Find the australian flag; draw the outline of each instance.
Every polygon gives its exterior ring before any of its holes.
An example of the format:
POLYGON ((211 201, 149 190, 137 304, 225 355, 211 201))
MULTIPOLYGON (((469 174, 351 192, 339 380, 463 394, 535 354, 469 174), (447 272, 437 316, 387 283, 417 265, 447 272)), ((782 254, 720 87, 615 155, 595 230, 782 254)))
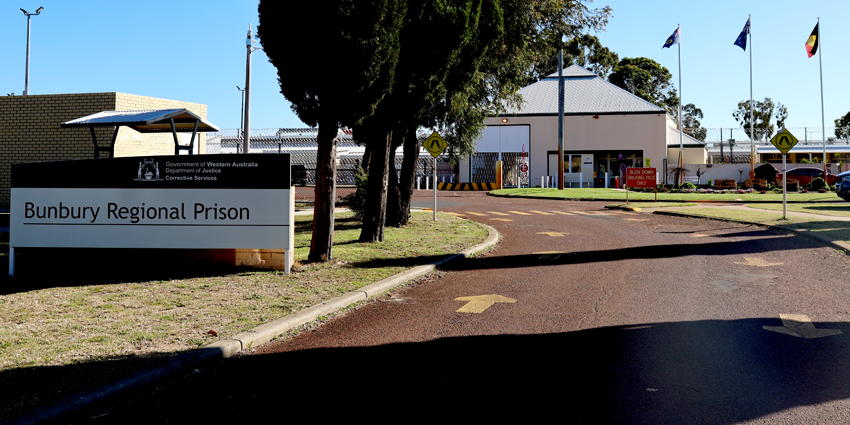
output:
POLYGON ((662 47, 663 48, 668 48, 675 44, 679 44, 680 42, 680 28, 677 28, 674 32, 666 41, 662 47))
POLYGON ((734 43, 736 45, 740 47, 745 51, 746 51, 747 40, 747 36, 750 31, 750 19, 748 19, 747 23, 734 43))

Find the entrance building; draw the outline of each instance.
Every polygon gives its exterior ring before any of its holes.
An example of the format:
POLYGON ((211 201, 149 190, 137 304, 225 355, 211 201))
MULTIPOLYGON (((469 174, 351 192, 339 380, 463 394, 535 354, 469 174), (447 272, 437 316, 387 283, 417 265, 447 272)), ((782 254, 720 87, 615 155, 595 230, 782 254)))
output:
MULTIPOLYGON (((665 162, 672 166, 679 162, 679 133, 676 122, 664 109, 615 86, 596 74, 579 66, 575 65, 564 70, 565 87, 564 98, 564 137, 563 141, 564 163, 563 176, 566 187, 614 187, 617 178, 625 174, 625 168, 650 166, 657 168, 663 182, 665 162)), ((524 186, 557 185, 558 165, 558 74, 552 75, 519 91, 524 103, 518 108, 510 108, 501 116, 487 118, 485 128, 477 142, 476 153, 460 163, 460 181, 481 182, 495 181, 495 160, 503 160, 503 181, 508 188, 520 183, 524 186), (523 161, 528 166, 527 174, 519 171, 523 161)), ((685 163, 705 163, 705 145, 700 141, 685 135, 683 139, 685 163)))

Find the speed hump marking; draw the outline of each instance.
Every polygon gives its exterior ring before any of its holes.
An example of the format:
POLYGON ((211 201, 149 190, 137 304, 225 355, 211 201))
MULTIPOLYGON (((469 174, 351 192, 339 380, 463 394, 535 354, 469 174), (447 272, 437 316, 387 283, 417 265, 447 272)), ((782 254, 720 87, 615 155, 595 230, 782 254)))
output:
POLYGON ((435 158, 437 158, 447 146, 447 143, 435 130, 425 141, 423 145, 428 152, 435 158))
POLYGON ((798 139, 786 129, 784 128, 778 133, 769 141, 784 155, 789 151, 798 143, 798 139))

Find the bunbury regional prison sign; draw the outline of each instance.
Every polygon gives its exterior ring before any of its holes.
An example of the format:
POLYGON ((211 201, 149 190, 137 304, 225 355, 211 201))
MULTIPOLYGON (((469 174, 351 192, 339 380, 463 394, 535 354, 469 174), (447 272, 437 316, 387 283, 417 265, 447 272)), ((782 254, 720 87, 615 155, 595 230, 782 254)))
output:
POLYGON ((15 248, 165 248, 188 249, 285 249, 285 267, 287 274, 291 266, 294 230, 294 199, 291 187, 289 154, 221 155, 131 157, 16 164, 12 166, 10 249, 10 274, 14 275, 15 248))

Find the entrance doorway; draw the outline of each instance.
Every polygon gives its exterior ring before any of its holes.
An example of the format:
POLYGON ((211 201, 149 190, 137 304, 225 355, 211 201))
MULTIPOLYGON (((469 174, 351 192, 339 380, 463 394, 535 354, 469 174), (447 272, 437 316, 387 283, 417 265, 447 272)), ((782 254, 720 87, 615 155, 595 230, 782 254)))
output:
POLYGON ((605 175, 607 171, 608 182, 607 187, 616 187, 616 180, 619 176, 621 183, 624 177, 626 168, 637 167, 643 167, 643 162, 642 152, 634 152, 612 153, 608 152, 594 154, 595 161, 594 168, 597 177, 594 179, 595 187, 606 187, 605 175))

